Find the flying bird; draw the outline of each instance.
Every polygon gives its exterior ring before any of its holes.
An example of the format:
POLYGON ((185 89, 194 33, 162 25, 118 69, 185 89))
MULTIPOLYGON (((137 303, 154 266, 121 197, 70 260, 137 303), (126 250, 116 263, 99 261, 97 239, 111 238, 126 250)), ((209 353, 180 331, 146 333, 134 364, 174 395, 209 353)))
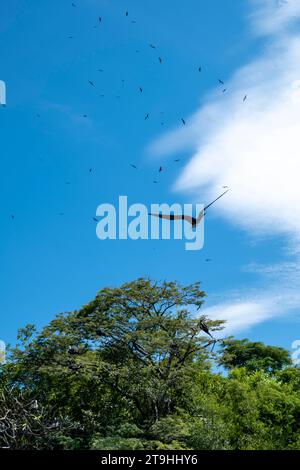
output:
POLYGON ((126 11, 125 14, 125 16, 128 16, 128 11, 126 11))
POLYGON ((149 45, 149 46, 154 49, 156 49, 156 46, 152 44, 149 45))
POLYGON ((245 95, 243 99, 243 101, 244 103, 247 99, 247 95, 245 95))
POLYGON ((183 215, 185 214, 180 215, 168 214, 169 215, 161 214, 149 213, 149 215, 168 220, 173 221, 178 220, 182 220, 186 221, 191 224, 193 228, 197 227, 201 221, 204 215, 204 210, 200 212, 197 218, 187 215, 183 215))
POLYGON ((15 216, 13 215, 11 215, 11 219, 14 220, 15 218, 15 216))
POLYGON ((179 162, 181 160, 179 159, 175 159, 174 162, 179 162))
POLYGON ((98 222, 98 219, 94 217, 93 216, 93 221, 98 222))
POLYGON ((181 214, 183 215, 165 214, 155 214, 149 213, 149 215, 154 216, 159 218, 173 221, 176 220, 184 220, 191 224, 193 228, 197 227, 201 221, 205 214, 207 209, 210 207, 228 192, 230 190, 227 190, 224 192, 213 201, 211 203, 204 207, 204 209, 200 211, 197 217, 197 218, 187 215, 181 214))
POLYGON ((200 66, 198 69, 199 73, 200 72, 202 71, 202 67, 200 66))
POLYGON ((135 169, 138 169, 136 165, 132 164, 130 164, 131 167, 135 169))
POLYGON ((160 56, 158 59, 161 64, 162 62, 162 58, 160 56))
POLYGON ((159 171, 159 173, 162 172, 163 169, 162 166, 160 166, 159 171))
POLYGON ((91 86, 95 87, 95 86, 94 82, 93 82, 89 80, 88 82, 91 86))
POLYGON ((143 91, 142 87, 139 87, 140 92, 142 93, 143 91))
POLYGON ((223 85, 224 85, 224 81, 220 79, 218 79, 219 83, 223 85))
POLYGON ((102 17, 99 16, 98 18, 99 22, 102 22, 102 17))
POLYGON ((149 119, 149 113, 147 113, 145 117, 145 120, 149 119))
POLYGON ((182 117, 181 120, 184 126, 185 124, 186 126, 186 122, 182 117))
POLYGON ((71 6, 76 7, 76 4, 74 3, 71 4, 73 5, 71 6))

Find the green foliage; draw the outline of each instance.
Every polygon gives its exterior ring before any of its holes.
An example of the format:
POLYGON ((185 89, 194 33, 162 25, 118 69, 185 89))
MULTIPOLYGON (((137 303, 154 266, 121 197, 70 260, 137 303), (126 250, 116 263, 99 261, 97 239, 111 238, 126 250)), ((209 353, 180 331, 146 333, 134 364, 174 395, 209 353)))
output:
POLYGON ((221 365, 228 369, 232 369, 236 367, 244 367, 251 371, 262 370, 273 373, 278 370, 282 369, 286 366, 291 365, 292 362, 288 352, 283 348, 265 345, 260 342, 251 342, 247 339, 240 340, 228 339, 223 342, 222 347, 223 351, 219 363, 221 365))
POLYGON ((139 279, 118 288, 106 288, 100 291, 94 300, 80 310, 59 315, 39 333, 32 324, 20 330, 17 346, 11 350, 6 364, 2 366, 0 377, 0 447, 27 449, 43 449, 157 450, 182 449, 208 450, 217 449, 300 449, 300 370, 292 366, 289 353, 281 348, 231 339, 219 342, 218 361, 212 350, 214 332, 222 329, 222 321, 214 321, 194 313, 200 309, 205 295, 198 284, 183 287, 174 282, 155 283, 147 279, 139 279), (216 372, 217 363, 229 370, 228 375, 216 372))

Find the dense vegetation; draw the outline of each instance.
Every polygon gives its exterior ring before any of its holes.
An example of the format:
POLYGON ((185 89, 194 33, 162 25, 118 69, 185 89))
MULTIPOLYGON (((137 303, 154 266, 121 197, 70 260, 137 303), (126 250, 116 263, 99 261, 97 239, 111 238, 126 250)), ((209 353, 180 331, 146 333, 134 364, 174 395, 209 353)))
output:
POLYGON ((0 446, 15 449, 103 449, 300 449, 300 370, 293 366, 288 352, 280 348, 267 346, 263 344, 224 338, 216 343, 213 338, 217 330, 222 330, 223 321, 214 321, 199 315, 205 294, 198 284, 183 287, 174 282, 155 283, 143 278, 115 289, 102 289, 94 300, 80 310, 59 315, 39 333, 32 324, 19 331, 18 344, 11 352, 7 363, 2 367, 0 377, 0 446))

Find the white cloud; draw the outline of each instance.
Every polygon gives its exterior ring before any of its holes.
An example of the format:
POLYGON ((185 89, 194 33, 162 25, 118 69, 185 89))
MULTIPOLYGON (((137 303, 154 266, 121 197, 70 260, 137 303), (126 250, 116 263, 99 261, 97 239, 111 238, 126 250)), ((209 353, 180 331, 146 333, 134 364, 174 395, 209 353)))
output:
POLYGON ((300 14, 300 0, 251 0, 254 7, 254 11, 250 16, 251 22, 257 34, 267 35, 277 33, 291 27, 300 14))
POLYGON ((202 313, 212 320, 217 319, 226 320, 225 328, 217 335, 220 337, 224 337, 224 335, 230 335, 240 331, 248 329, 252 326, 268 319, 275 315, 272 307, 272 303, 267 301, 266 299, 259 301, 243 301, 231 303, 226 303, 203 309, 202 313))
MULTIPOLYGON (((291 26, 300 16, 300 0, 292 0, 277 2, 269 0, 251 0, 256 9, 250 16, 252 26, 258 34, 269 34, 268 44, 259 57, 239 69, 226 85, 228 92, 221 97, 208 96, 205 105, 188 119, 189 128, 176 130, 164 136, 153 145, 153 150, 161 154, 166 154, 188 148, 193 150, 194 154, 175 185, 177 190, 194 192, 196 200, 210 200, 224 184, 231 186, 231 192, 215 206, 214 212, 251 233, 278 234, 286 235, 290 243, 299 248, 300 232, 300 63, 299 57, 300 35, 291 26), (246 94, 247 100, 242 102, 246 94)), ((259 302, 246 296, 237 304, 217 306, 209 312, 226 313, 234 327, 244 328, 264 320, 275 314, 274 302, 269 303, 279 286, 274 286, 263 294, 259 302)), ((292 305, 286 307, 286 312, 300 304, 300 299, 288 287, 285 281, 286 292, 283 297, 287 301, 291 295, 292 305)), ((289 281, 300 291, 300 281, 296 280, 293 272, 289 272, 289 281)), ((281 281, 278 273, 277 282, 281 281)))

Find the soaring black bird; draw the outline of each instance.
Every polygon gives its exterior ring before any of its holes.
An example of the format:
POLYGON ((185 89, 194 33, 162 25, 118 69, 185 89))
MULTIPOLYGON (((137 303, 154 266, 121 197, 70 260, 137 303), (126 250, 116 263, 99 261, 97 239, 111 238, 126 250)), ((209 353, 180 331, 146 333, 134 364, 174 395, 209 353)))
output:
POLYGON ((137 165, 131 164, 130 166, 135 169, 139 169, 135 166, 137 165))
POLYGON ((186 126, 186 122, 182 117, 181 120, 184 126, 185 124, 186 126))
POLYGON ((187 215, 177 215, 171 214, 167 215, 161 214, 156 214, 150 213, 149 215, 168 220, 172 221, 179 220, 184 220, 191 224, 193 228, 197 227, 201 221, 204 215, 204 211, 201 211, 197 217, 197 218, 187 215))
POLYGON ((247 99, 247 95, 245 95, 243 99, 243 101, 244 103, 247 99))
POLYGON ((159 171, 159 173, 162 172, 163 169, 162 166, 160 166, 159 171))
POLYGON ((199 73, 200 72, 202 71, 202 67, 200 66, 198 69, 199 73))
POLYGON ((154 49, 156 49, 156 46, 152 44, 149 45, 149 46, 154 49))
POLYGON ((219 83, 223 85, 224 85, 224 81, 220 79, 218 79, 219 83))
POLYGON ((143 91, 142 87, 139 87, 140 92, 142 93, 143 91))
POLYGON ((161 64, 162 62, 162 58, 160 56, 158 59, 161 64))
POLYGON ((91 86, 95 87, 95 86, 94 82, 93 82, 89 80, 88 82, 91 86))
POLYGON ((99 16, 98 18, 99 22, 102 22, 102 17, 99 16))
POLYGON ((201 221, 205 214, 207 209, 210 207, 217 201, 226 194, 229 190, 229 189, 216 198, 216 199, 206 206, 205 206, 203 210, 201 210, 197 217, 197 218, 187 215, 181 214, 182 215, 166 214, 161 214, 149 213, 149 215, 168 220, 172 221, 179 220, 184 220, 191 224, 193 228, 197 227, 201 221))
POLYGON ((145 117, 145 120, 149 119, 149 113, 147 113, 145 117))

